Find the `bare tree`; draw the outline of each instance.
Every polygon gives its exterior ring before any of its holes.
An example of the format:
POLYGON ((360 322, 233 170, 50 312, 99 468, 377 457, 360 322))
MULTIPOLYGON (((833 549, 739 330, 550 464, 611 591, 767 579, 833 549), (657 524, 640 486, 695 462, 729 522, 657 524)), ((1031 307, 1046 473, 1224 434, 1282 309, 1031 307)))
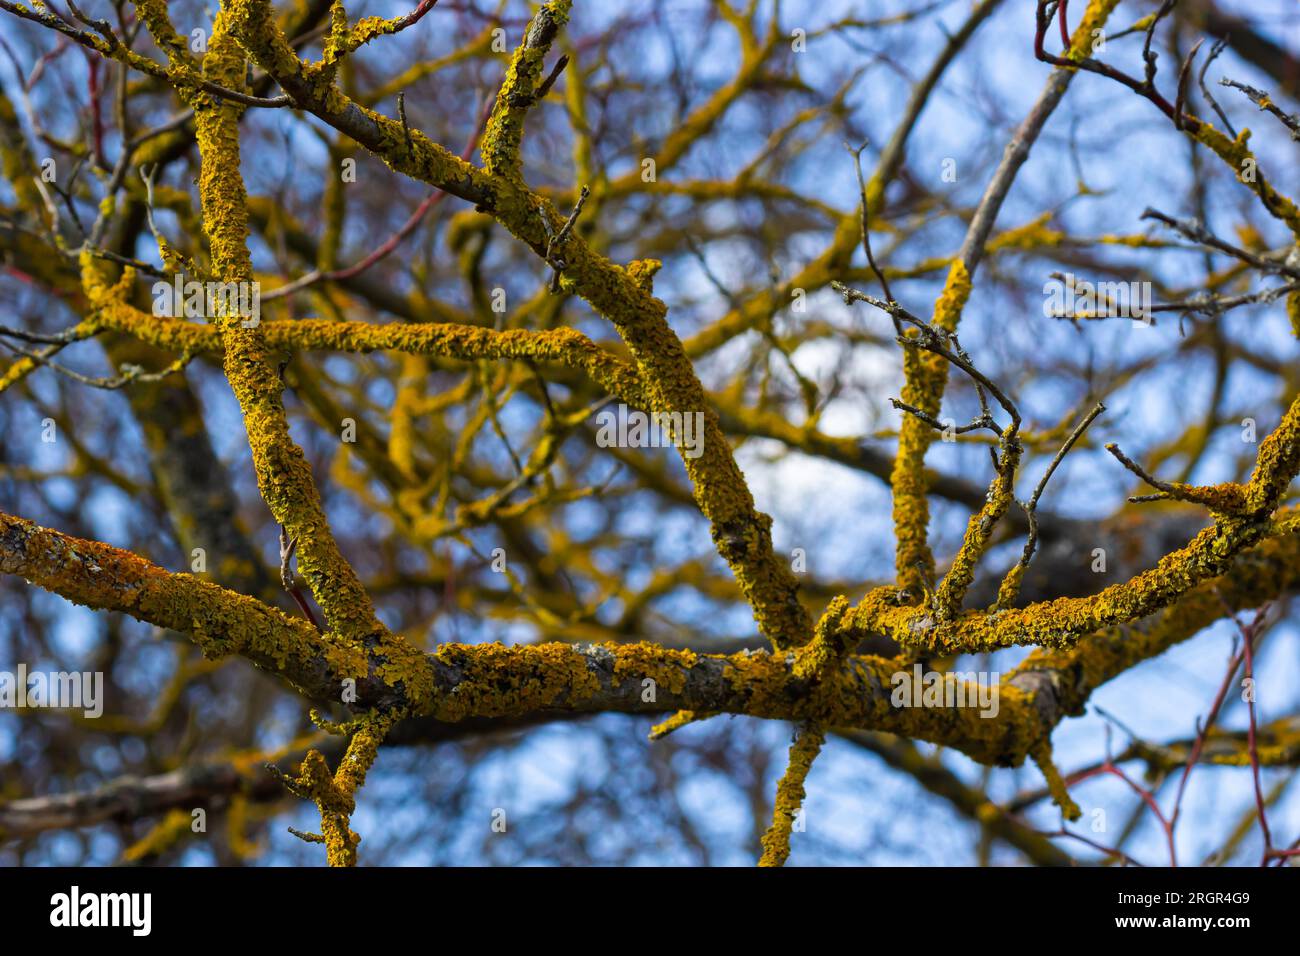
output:
MULTIPOLYGON (((357 863, 366 782, 388 764, 408 785, 391 806, 477 821, 473 846, 449 840, 445 858, 521 859, 564 834, 560 863, 594 860, 591 813, 634 827, 628 807, 646 805, 689 861, 719 859, 680 794, 708 765, 724 767, 744 796, 748 848, 780 866, 801 840, 826 863, 839 851, 803 819, 807 777, 823 748, 869 753, 964 818, 981 862, 996 842, 1033 864, 1136 860, 1143 829, 1179 864, 1178 825, 1197 765, 1234 768, 1248 789, 1236 828, 1195 819, 1197 860, 1233 860, 1250 840, 1254 863, 1286 866, 1300 850, 1268 817, 1295 777, 1300 700, 1280 692, 1256 709, 1264 650, 1294 639, 1286 602, 1300 575, 1300 539, 1289 487, 1300 468, 1300 408, 1287 326, 1300 337, 1300 211, 1281 188, 1300 131, 1287 52, 1231 9, 1166 0, 1134 16, 1116 0, 905 4, 875 19, 772 2, 642 5, 422 3, 359 18, 337 3, 224 0, 210 22, 196 3, 1 3, 9 72, 0 101, 0 249, 4 281, 0 538, 8 706, 19 711, 3 761, 0 832, 14 861, 43 859, 52 834, 108 826, 125 860, 176 861, 219 814, 210 859, 232 865, 264 854, 268 822, 310 804, 319 824, 290 830, 336 866, 357 863), (1233 643, 1204 710, 1156 701, 1185 731, 1155 742, 1107 711, 1087 761, 1054 757, 1052 735, 1113 680, 1228 625, 1233 643), (471 798, 487 767, 549 734, 602 749, 602 773, 529 818, 524 844, 500 842, 516 811, 471 798), (1133 812, 1123 828, 1077 824, 1102 780, 1120 784, 1133 812), (835 496, 843 471, 890 498, 889 519, 835 496), (769 766, 765 721, 794 725, 785 768, 769 766), (1012 50, 1019 100, 980 72, 1012 50), (1178 167, 1187 195, 1122 185, 1178 167), (604 715, 657 715, 649 745, 604 715), (1235 118, 1259 113, 1261 146, 1235 118), (802 500, 778 506, 793 479, 802 500)), ((407 822, 374 821, 375 862, 401 861, 407 822)))

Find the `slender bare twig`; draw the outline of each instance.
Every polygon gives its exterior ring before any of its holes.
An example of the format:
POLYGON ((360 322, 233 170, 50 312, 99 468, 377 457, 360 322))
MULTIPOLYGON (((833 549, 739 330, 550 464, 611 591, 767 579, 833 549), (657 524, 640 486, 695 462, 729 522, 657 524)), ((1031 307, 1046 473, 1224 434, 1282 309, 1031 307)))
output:
POLYGON ((1191 241, 1217 250, 1249 264, 1255 268, 1265 272, 1285 275, 1295 279, 1300 279, 1300 266, 1289 265, 1282 259, 1267 259, 1226 241, 1206 229, 1202 223, 1196 220, 1180 219, 1168 215, 1148 206, 1140 216, 1141 220, 1155 220, 1173 229, 1191 241))
MULTIPOLYGON (((862 168, 860 156, 868 144, 865 140, 856 150, 845 142, 844 147, 853 158, 859 188, 860 204, 860 221, 861 241, 869 266, 880 284, 886 300, 895 301, 888 282, 876 262, 870 242, 869 227, 869 215, 867 187, 862 168)), ((901 334, 902 329, 897 316, 892 316, 896 332, 901 334)))
POLYGON ((997 607, 1008 607, 1019 591, 1019 584, 1036 550, 1039 538, 1037 515, 1037 506, 1048 482, 1059 465, 1090 425, 1105 409, 1103 402, 1097 402, 1077 425, 1057 452, 1042 476, 1028 501, 1021 503, 1029 524, 1028 536, 1021 556, 1016 565, 1008 572, 999 591, 997 607))
MULTIPOLYGON (((0 8, 19 17, 57 31, 80 45, 108 58, 119 59, 118 53, 125 50, 123 43, 105 21, 82 20, 95 29, 102 41, 90 32, 78 28, 51 13, 35 10, 8 0, 0 0, 0 8)), ((173 76, 164 66, 141 55, 133 53, 122 59, 129 59, 130 65, 150 75, 181 85, 193 86, 218 97, 250 107, 269 108, 281 108, 291 106, 294 101, 287 94, 275 97, 260 97, 227 88, 191 72, 173 76)))
POLYGON ((1132 496, 1128 499, 1131 503, 1140 503, 1170 499, 1185 501, 1202 505, 1216 512, 1227 513, 1237 513, 1243 509, 1245 502, 1241 486, 1232 485, 1214 486, 1199 486, 1160 480, 1151 475, 1121 451, 1115 443, 1109 443, 1104 447, 1132 473, 1159 492, 1159 494, 1132 496))
POLYGON ((567 54, 562 54, 537 89, 533 96, 533 102, 535 103, 543 99, 547 95, 571 60, 567 54))
POLYGON ((1198 74, 1198 84, 1206 100, 1224 125, 1225 130, 1233 139, 1237 139, 1237 132, 1224 111, 1211 92, 1205 78, 1209 67, 1227 46, 1227 38, 1219 38, 1213 45, 1207 58, 1203 64, 1198 74))
POLYGON ((147 372, 140 366, 124 363, 120 366, 121 374, 113 377, 102 377, 88 376, 51 361, 49 356, 67 343, 57 344, 39 352, 26 350, 0 339, 0 346, 81 384, 107 390, 118 390, 132 383, 157 382, 185 368, 193 358, 193 354, 187 352, 164 369, 154 372, 147 372))
POLYGON ((49 334, 34 333, 5 326, 0 326, 0 336, 6 336, 14 338, 33 344, 66 345, 72 342, 79 341, 87 337, 85 332, 74 327, 69 328, 59 333, 49 334))
POLYGON ((567 263, 555 253, 566 241, 573 229, 590 192, 589 186, 583 185, 573 209, 558 233, 550 234, 550 225, 545 215, 541 217, 549 235, 547 246, 544 257, 554 270, 550 289, 552 293, 559 293, 561 274, 567 263))
MULTIPOLYGON (((447 194, 444 190, 434 189, 421 203, 402 226, 391 236, 359 261, 348 267, 326 271, 314 269, 302 276, 275 289, 263 292, 261 297, 264 301, 288 296, 323 281, 344 281, 360 274, 392 253, 419 225, 432 210, 439 205, 447 194)), ((486 106, 480 106, 476 125, 461 154, 461 159, 468 159, 477 147, 492 106, 490 99, 485 99, 486 106)))
POLYGON ((919 318, 894 302, 888 302, 851 288, 837 281, 832 281, 832 288, 839 292, 846 302, 862 301, 874 306, 895 318, 913 325, 921 334, 915 337, 899 337, 898 342, 905 347, 919 348, 941 356, 962 370, 978 385, 986 389, 998 402, 1012 419, 1011 433, 1018 431, 1021 421, 1020 413, 1014 404, 996 384, 976 368, 965 353, 956 342, 955 335, 919 318))
POLYGON ((1239 90, 1245 94, 1261 110, 1267 111, 1276 117, 1290 131, 1292 140, 1300 140, 1300 116, 1289 114, 1280 109, 1266 92, 1249 85, 1223 77, 1220 81, 1221 85, 1239 90))

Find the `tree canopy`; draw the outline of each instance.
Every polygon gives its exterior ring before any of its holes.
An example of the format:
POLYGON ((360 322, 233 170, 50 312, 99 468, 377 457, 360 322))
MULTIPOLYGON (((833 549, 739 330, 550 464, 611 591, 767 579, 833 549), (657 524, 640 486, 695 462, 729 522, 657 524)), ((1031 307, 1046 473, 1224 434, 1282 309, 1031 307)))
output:
POLYGON ((0 2, 0 268, 0 859, 16 862, 783 862, 951 861, 974 862, 1243 862, 1283 866, 1295 858, 1300 721, 1289 596, 1300 581, 1300 528, 1290 486, 1300 468, 1300 215, 1294 190, 1300 75, 1296 10, 1216 1, 740 2, 264 2, 0 2))

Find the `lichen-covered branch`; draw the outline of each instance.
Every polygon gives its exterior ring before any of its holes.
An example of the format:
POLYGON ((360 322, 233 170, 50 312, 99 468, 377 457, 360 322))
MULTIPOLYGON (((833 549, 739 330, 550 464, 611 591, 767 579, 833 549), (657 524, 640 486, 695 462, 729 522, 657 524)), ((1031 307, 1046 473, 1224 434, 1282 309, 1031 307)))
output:
MULTIPOLYGON (((652 295, 649 278, 657 264, 635 263, 623 268, 593 251, 572 233, 564 244, 563 286, 585 299, 617 328, 636 360, 652 410, 706 416, 702 455, 683 458, 699 507, 709 521, 715 546, 731 567, 761 630, 777 647, 799 646, 811 636, 811 620, 798 598, 796 578, 771 549, 771 518, 756 510, 754 500, 681 343, 667 322, 665 303, 652 295)), ((479 170, 422 135, 349 100, 318 67, 301 62, 270 16, 270 5, 262 0, 233 0, 228 4, 232 28, 252 57, 294 98, 295 103, 369 148, 396 169, 479 205, 542 258, 564 221, 549 203, 534 195, 517 178, 479 170)), ((504 135, 511 114, 508 108, 496 130, 504 135)), ((483 145, 485 154, 495 149, 490 133, 483 145)))
MULTIPOLYGON (((298 566, 321 607, 330 628, 345 637, 358 639, 387 634, 355 572, 342 556, 327 521, 304 453, 291 438, 280 394, 282 386, 276 362, 261 330, 235 314, 216 318, 223 336, 226 375, 242 410, 260 490, 269 508, 297 544, 298 566)), ((253 270, 247 246, 248 224, 245 189, 239 167, 238 107, 200 95, 193 99, 201 166, 200 191, 205 232, 209 238, 213 269, 223 282, 253 281, 253 270)), ((225 10, 216 19, 203 68, 235 89, 243 84, 246 61, 228 29, 229 18, 225 10)))

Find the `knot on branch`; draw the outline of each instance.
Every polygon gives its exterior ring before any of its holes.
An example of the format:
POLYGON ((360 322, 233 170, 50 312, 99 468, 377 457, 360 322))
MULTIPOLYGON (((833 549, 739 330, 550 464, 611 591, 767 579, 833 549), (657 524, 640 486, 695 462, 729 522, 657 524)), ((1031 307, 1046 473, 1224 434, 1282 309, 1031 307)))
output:
POLYGON ((812 641, 797 650, 793 671, 795 678, 812 686, 820 685, 830 673, 841 665, 845 657, 856 643, 856 633, 851 625, 849 601, 843 596, 836 596, 816 625, 812 641))

